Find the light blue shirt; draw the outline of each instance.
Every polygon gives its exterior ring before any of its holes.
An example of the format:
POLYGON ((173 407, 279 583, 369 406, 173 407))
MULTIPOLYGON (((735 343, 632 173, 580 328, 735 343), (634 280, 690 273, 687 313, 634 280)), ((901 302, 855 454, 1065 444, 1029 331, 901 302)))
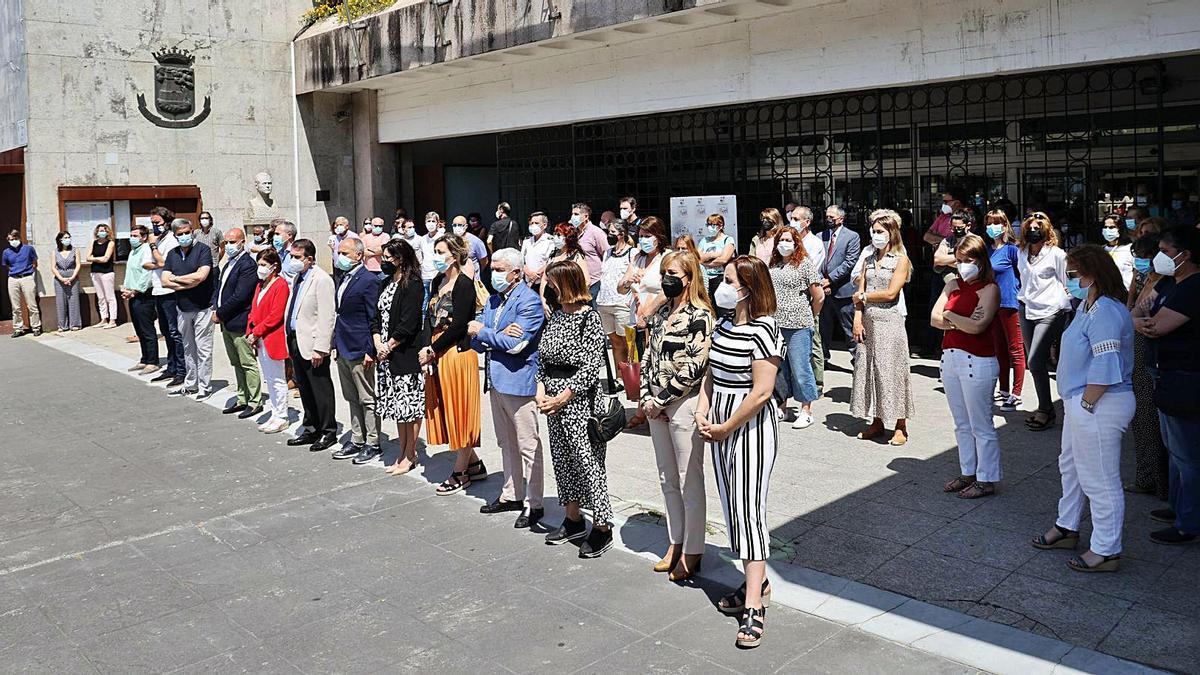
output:
POLYGON ((295 330, 295 322, 299 307, 312 277, 311 270, 303 272, 303 277, 298 285, 293 286, 293 292, 295 296, 290 315, 288 318, 288 327, 294 334, 295 330))
POLYGON ((1108 385, 1108 392, 1132 391, 1132 381, 1134 331, 1130 313, 1125 306, 1109 297, 1102 297, 1089 308, 1079 307, 1072 322, 1061 338, 1061 351, 1057 371, 1057 382, 1060 395, 1064 400, 1082 394, 1088 384, 1108 385))

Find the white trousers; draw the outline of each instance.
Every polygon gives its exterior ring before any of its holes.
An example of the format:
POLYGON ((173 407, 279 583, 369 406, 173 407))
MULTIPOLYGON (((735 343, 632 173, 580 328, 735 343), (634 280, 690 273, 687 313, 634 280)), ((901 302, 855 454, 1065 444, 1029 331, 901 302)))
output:
POLYGON ((267 391, 271 413, 271 422, 288 420, 288 391, 284 360, 273 359, 267 354, 266 347, 259 343, 257 357, 262 377, 262 385, 267 391))
POLYGON ((994 357, 980 357, 959 349, 946 349, 941 360, 941 371, 944 389, 953 418, 960 462, 960 471, 963 476, 975 476, 979 482, 996 482, 1001 480, 1000 449, 992 415, 993 395, 999 374, 998 360, 994 357))
POLYGON ((1063 495, 1059 502, 1057 526, 1078 531, 1084 505, 1084 497, 1088 498, 1093 529, 1089 550, 1099 555, 1108 556, 1120 554, 1124 511, 1124 496, 1120 475, 1120 459, 1122 435, 1134 415, 1135 399, 1132 392, 1104 393, 1091 414, 1080 406, 1081 394, 1064 400, 1064 418, 1061 453, 1059 458, 1063 495))
POLYGON ((195 389, 201 392, 209 392, 213 365, 212 360, 215 324, 212 323, 213 309, 207 308, 196 312, 187 312, 180 310, 179 315, 178 327, 182 337, 184 348, 184 359, 186 372, 184 389, 195 389))

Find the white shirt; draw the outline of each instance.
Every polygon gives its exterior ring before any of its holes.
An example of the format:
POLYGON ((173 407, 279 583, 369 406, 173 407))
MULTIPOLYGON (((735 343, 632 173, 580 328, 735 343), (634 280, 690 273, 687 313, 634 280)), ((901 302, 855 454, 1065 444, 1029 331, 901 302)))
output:
POLYGON ((220 305, 222 301, 223 292, 225 283, 229 274, 237 260, 243 255, 245 255, 245 251, 244 250, 232 258, 227 258, 221 270, 219 281, 217 304, 220 305))
POLYGON ((1133 261, 1134 256, 1131 251, 1131 245, 1120 245, 1116 246, 1105 246, 1105 251, 1109 253, 1121 273, 1124 285, 1128 291, 1133 281, 1134 268, 1133 261))
POLYGON ((820 237, 808 230, 802 238, 802 242, 807 254, 812 261, 819 274, 823 268, 826 255, 826 251, 823 243, 820 237))
POLYGON ((521 252, 524 266, 536 270, 544 270, 553 254, 553 238, 544 232, 539 238, 529 237, 522 242, 521 252))
POLYGON ((1066 253, 1058 247, 1045 244, 1038 256, 1030 260, 1029 249, 1019 252, 1018 265, 1021 284, 1018 299, 1024 306, 1025 316, 1029 319, 1040 319, 1049 317, 1061 311, 1070 309, 1070 297, 1066 290, 1066 253))
MULTIPOLYGON (((855 283, 857 289, 857 282, 861 275, 867 259, 875 255, 876 251, 873 245, 867 244, 862 250, 850 277, 855 283)), ((898 298, 897 305, 900 315, 906 317, 907 311, 904 290, 902 290, 898 298)), ((809 235, 817 239, 818 247, 822 244, 819 238, 809 232, 809 235)), ((807 237, 805 241, 806 251, 808 248, 807 237)), ((821 254, 823 263, 824 255, 823 248, 821 254)))
POLYGON ((438 273, 433 263, 435 239, 428 236, 419 236, 414 240, 410 240, 410 244, 413 244, 421 263, 422 281, 429 281, 436 277, 438 273))
POLYGON ((659 251, 652 260, 648 260, 646 254, 639 251, 634 254, 633 265, 644 270, 640 281, 633 286, 637 294, 639 303, 643 304, 648 302, 658 295, 662 290, 662 263, 669 250, 659 251))
MULTIPOLYGON (((178 245, 177 241, 172 232, 167 232, 158 238, 157 247, 160 254, 165 260, 169 252, 178 245)), ((152 283, 152 296, 160 296, 175 293, 173 289, 163 287, 161 277, 163 269, 153 270, 152 283)))

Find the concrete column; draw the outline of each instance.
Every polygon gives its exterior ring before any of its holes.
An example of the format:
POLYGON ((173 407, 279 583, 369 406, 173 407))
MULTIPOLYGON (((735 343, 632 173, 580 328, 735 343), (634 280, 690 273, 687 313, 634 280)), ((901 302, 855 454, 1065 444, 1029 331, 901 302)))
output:
POLYGON ((379 144, 377 91, 365 90, 352 94, 352 135, 354 166, 355 200, 355 213, 350 222, 357 230, 364 218, 379 216, 390 222, 397 203, 397 174, 398 152, 392 144, 379 144))

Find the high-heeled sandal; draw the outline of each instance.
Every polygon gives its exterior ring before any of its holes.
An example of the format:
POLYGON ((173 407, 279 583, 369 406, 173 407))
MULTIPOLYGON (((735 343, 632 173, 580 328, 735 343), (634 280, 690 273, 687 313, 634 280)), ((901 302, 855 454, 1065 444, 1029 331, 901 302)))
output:
POLYGON ((670 582, 681 582, 692 578, 700 571, 702 562, 702 554, 683 554, 668 576, 670 582))
MULTIPOLYGON (((721 598, 718 603, 718 607, 719 611, 729 614, 741 612, 745 610, 746 594, 746 587, 745 582, 735 591, 721 598)), ((768 580, 764 579, 761 594, 763 608, 769 607, 771 592, 768 580)))
POLYGON ((766 607, 761 608, 746 608, 738 633, 736 641, 736 646, 743 649, 751 649, 759 646, 763 638, 766 607))
POLYGON ((1069 530, 1056 525, 1055 528, 1061 536, 1053 541, 1046 539, 1045 534, 1039 535, 1034 538, 1031 543, 1036 548, 1044 550, 1059 549, 1074 549, 1077 545, 1080 537, 1077 531, 1069 530))

